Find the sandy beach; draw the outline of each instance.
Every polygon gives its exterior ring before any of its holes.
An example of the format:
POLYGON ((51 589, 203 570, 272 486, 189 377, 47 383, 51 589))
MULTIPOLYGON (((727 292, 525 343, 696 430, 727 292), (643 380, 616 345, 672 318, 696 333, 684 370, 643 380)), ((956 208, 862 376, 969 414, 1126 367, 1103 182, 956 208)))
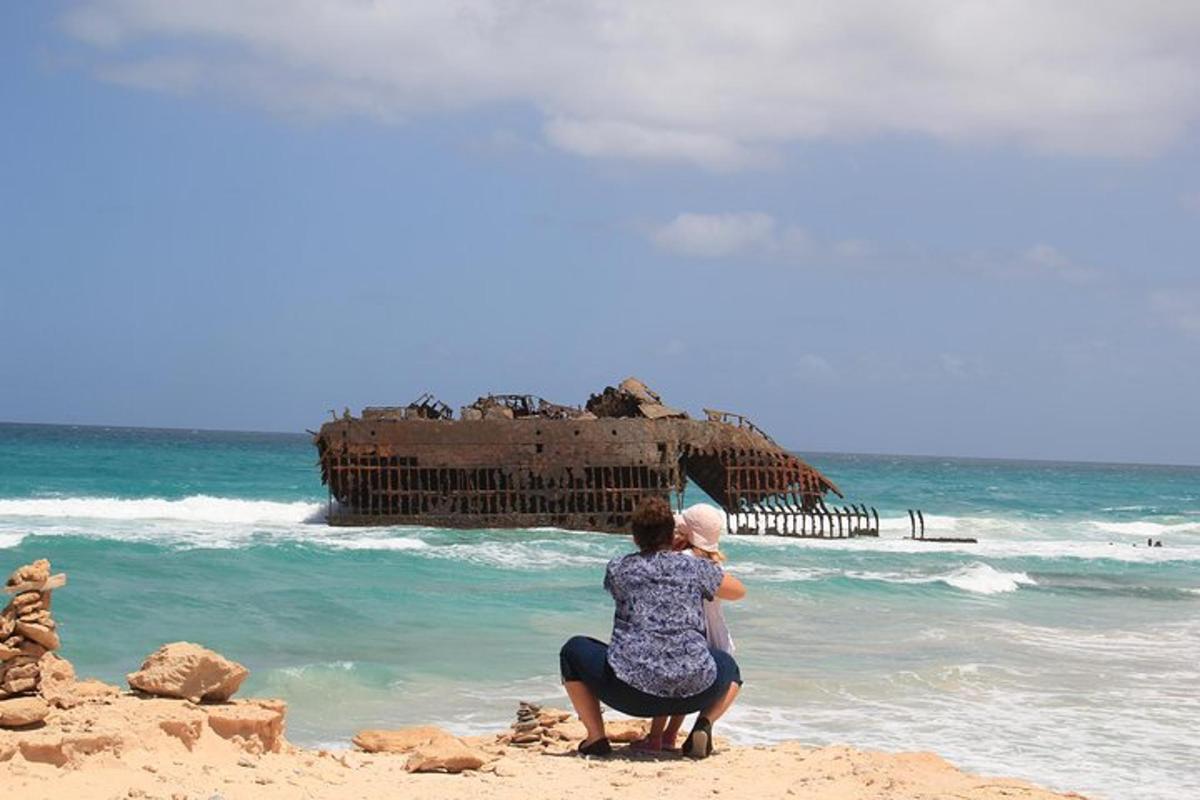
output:
POLYGON ((1079 797, 1055 793, 1018 780, 984 777, 963 772, 933 753, 872 753, 845 746, 811 747, 792 742, 758 747, 722 747, 706 761, 693 761, 676 756, 635 754, 620 745, 608 759, 581 758, 569 752, 573 742, 564 741, 562 747, 525 749, 504 744, 500 735, 454 741, 480 756, 481 767, 456 774, 411 772, 413 752, 366 753, 356 750, 328 751, 297 748, 249 724, 225 739, 205 717, 232 713, 254 717, 255 701, 201 706, 181 700, 139 698, 125 693, 53 713, 35 730, 0 732, 0 780, 8 796, 18 798, 147 798, 212 800, 216 798, 473 798, 482 795, 499 798, 654 798, 662 796, 855 799, 862 798, 956 798, 971 799, 1079 797))

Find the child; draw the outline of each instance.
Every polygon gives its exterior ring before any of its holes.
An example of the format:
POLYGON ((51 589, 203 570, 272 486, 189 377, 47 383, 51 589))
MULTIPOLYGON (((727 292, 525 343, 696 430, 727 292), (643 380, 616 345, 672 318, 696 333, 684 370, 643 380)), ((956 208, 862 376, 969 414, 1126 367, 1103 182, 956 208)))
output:
MULTIPOLYGON (((724 526, 724 514, 709 504, 696 504, 675 515, 675 549, 685 551, 696 557, 704 558, 723 564, 726 556, 719 551, 719 539, 724 526)), ((640 750, 657 751, 662 749, 673 750, 678 732, 686 715, 675 715, 670 718, 658 717, 653 719, 649 735, 633 746, 640 750)), ((722 613, 720 599, 703 600, 709 647, 733 654, 734 645, 722 613)))

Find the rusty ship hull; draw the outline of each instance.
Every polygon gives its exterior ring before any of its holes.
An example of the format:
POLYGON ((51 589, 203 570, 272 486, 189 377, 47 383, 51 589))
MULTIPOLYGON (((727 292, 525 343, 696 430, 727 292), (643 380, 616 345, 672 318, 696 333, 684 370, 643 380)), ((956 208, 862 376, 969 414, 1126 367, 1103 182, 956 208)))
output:
POLYGON ((841 494, 830 480, 738 415, 707 411, 705 419, 693 419, 662 405, 654 394, 621 404, 588 403, 600 413, 543 403, 552 412, 540 413, 532 406, 499 405, 489 395, 463 411, 463 420, 416 404, 392 414, 366 411, 360 418, 348 414, 324 424, 315 435, 322 478, 330 493, 330 525, 414 525, 459 528, 516 528, 547 527, 616 532, 627 532, 631 512, 647 496, 680 496, 688 479, 697 485, 731 516, 758 512, 804 514, 823 509, 826 494, 841 494))

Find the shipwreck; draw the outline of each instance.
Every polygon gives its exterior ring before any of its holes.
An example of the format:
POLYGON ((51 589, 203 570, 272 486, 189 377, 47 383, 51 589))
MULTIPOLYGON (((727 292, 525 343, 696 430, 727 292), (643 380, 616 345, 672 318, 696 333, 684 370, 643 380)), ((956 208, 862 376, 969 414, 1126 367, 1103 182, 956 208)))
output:
POLYGON ((641 381, 631 378, 590 397, 583 407, 556 404, 532 395, 489 394, 462 408, 456 419, 453 409, 428 394, 403 407, 366 407, 358 417, 347 411, 322 425, 314 435, 323 482, 329 491, 328 524, 349 526, 412 525, 459 528, 515 528, 548 527, 625 533, 633 508, 646 496, 670 496, 679 503, 690 480, 727 513, 730 532, 829 537, 878 536, 878 513, 864 506, 829 505, 843 493, 827 476, 785 449, 743 415, 706 408, 700 420, 667 405, 641 381))

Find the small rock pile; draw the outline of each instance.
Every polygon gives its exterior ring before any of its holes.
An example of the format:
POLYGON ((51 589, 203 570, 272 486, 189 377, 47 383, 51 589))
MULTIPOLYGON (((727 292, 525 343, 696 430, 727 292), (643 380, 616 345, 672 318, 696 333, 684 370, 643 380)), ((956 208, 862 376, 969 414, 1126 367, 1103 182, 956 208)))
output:
POLYGON ((65 574, 51 575, 49 560, 43 559, 15 570, 5 583, 4 592, 13 597, 0 615, 0 700, 34 694, 41 685, 43 656, 58 649, 61 643, 50 611, 52 590, 64 586, 66 582, 65 574))
MULTIPOLYGON (((516 721, 510 726, 513 732, 500 735, 498 743, 521 748, 538 748, 557 751, 569 748, 586 737, 586 728, 572 713, 560 709, 544 707, 522 700, 517 707, 516 721)), ((643 720, 624 720, 606 721, 606 734, 613 743, 628 743, 642 738, 648 733, 648 723, 643 720)))
POLYGON ((556 709, 548 708, 544 709, 537 704, 521 701, 518 706, 515 722, 511 725, 512 733, 503 735, 504 743, 514 746, 527 748, 538 747, 547 747, 565 740, 569 738, 566 731, 556 729, 559 724, 568 721, 571 717, 570 713, 556 709))

